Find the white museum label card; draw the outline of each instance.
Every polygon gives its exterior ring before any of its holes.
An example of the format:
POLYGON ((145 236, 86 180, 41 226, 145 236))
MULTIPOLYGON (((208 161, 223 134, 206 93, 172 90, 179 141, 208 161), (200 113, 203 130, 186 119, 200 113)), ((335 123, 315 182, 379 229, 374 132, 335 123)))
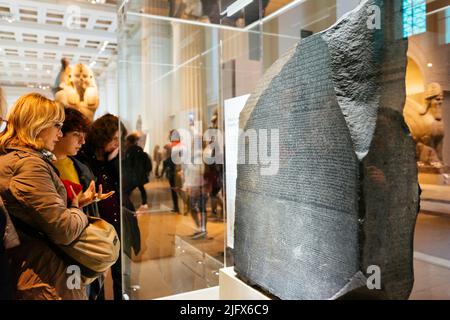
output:
POLYGON ((225 150, 226 174, 226 186, 227 224, 227 246, 234 248, 234 232, 235 210, 236 188, 237 171, 238 151, 239 125, 239 117, 250 95, 246 95, 226 100, 225 99, 224 108, 225 132, 225 138, 226 146, 225 150))

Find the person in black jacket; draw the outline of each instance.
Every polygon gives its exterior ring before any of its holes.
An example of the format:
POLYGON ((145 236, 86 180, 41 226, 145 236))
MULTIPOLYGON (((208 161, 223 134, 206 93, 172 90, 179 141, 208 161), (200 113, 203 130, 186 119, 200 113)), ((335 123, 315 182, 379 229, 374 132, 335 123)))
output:
POLYGON ((144 185, 149 182, 149 176, 152 171, 152 161, 149 155, 138 145, 139 136, 136 132, 131 134, 126 137, 126 147, 124 163, 124 168, 125 174, 128 178, 129 182, 129 195, 137 187, 140 191, 142 202, 140 210, 148 209, 147 200, 147 194, 144 185))
POLYGON ((164 176, 165 173, 169 182, 173 204, 173 208, 171 212, 179 213, 180 211, 178 201, 178 196, 177 192, 181 186, 177 184, 177 176, 178 172, 177 169, 177 165, 173 162, 172 155, 173 148, 176 148, 181 142, 181 138, 179 132, 174 129, 170 131, 169 138, 171 142, 164 146, 166 157, 163 163, 163 169, 160 176, 164 176))
MULTIPOLYGON (((128 196, 129 187, 130 183, 126 174, 122 174, 122 187, 121 189, 120 168, 120 144, 125 138, 127 130, 115 115, 107 114, 98 119, 93 123, 89 132, 86 138, 86 143, 80 151, 76 158, 90 167, 95 175, 97 187, 103 185, 103 192, 107 192, 114 191, 115 193, 107 199, 98 203, 100 217, 114 226, 121 240, 121 245, 125 254, 131 258, 131 247, 137 255, 140 250, 140 233, 136 216, 134 214, 135 210, 128 196), (123 218, 123 235, 121 228, 121 218, 123 218), (119 206, 122 200, 122 208, 119 206)), ((112 266, 111 270, 113 281, 113 286, 114 300, 122 300, 124 294, 129 288, 129 276, 124 279, 125 288, 122 288, 122 259, 120 256, 116 263, 112 266)), ((129 267, 125 264, 123 274, 129 273, 129 267)))

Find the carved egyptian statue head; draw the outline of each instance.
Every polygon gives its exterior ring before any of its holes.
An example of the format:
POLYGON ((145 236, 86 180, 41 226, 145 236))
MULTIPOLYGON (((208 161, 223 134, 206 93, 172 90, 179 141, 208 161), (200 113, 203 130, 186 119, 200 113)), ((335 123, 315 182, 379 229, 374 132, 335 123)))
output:
POLYGON ((96 87, 93 71, 90 68, 83 64, 78 64, 73 67, 72 72, 72 80, 74 85, 77 89, 80 93, 80 91, 84 92, 88 87, 96 87))
POLYGON ((73 66, 68 66, 65 70, 66 75, 65 78, 65 85, 62 90, 61 90, 55 94, 55 100, 67 107, 71 107, 78 110, 91 120, 93 120, 95 112, 99 104, 98 91, 93 72, 89 67, 83 64, 77 64, 73 66))

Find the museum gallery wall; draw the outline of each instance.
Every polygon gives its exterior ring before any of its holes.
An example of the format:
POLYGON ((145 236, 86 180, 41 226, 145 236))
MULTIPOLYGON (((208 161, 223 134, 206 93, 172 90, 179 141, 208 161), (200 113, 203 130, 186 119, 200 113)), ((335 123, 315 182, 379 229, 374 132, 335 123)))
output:
MULTIPOLYGON (((248 101, 240 117, 240 127, 245 132, 256 130, 279 131, 279 155, 278 172, 263 176, 264 166, 255 164, 238 164, 234 260, 238 276, 273 296, 283 299, 332 299, 354 297, 368 297, 392 299, 408 299, 413 283, 413 233, 419 206, 419 192, 415 157, 416 147, 403 118, 403 108, 405 104, 405 81, 407 42, 402 35, 401 14, 402 10, 401 1, 366 0, 330 28, 301 41, 283 56, 269 69, 248 101), (368 290, 366 280, 372 267, 379 268, 383 281, 381 290, 368 290), (381 14, 380 29, 371 19, 378 8, 381 14)), ((239 153, 247 152, 252 146, 242 138, 239 153)))

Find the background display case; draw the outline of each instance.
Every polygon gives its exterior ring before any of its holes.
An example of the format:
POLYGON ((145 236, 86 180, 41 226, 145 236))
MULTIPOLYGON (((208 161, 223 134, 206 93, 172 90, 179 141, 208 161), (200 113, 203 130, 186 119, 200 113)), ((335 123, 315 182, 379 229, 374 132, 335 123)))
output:
MULTIPOLYGON (((149 183, 145 184, 148 205, 143 205, 140 191, 136 188, 129 194, 138 223, 140 238, 140 251, 122 255, 123 287, 130 299, 148 299, 161 298, 207 288, 219 286, 219 269, 233 265, 233 231, 238 125, 239 113, 265 71, 280 57, 300 40, 330 27, 344 14, 359 5, 357 0, 258 1, 238 14, 216 18, 211 11, 155 5, 155 1, 136 0, 119 6, 118 72, 119 94, 119 115, 129 133, 136 132, 140 138, 138 143, 152 157, 153 168, 149 183), (173 164, 166 160, 174 150, 187 154, 183 163, 173 164), (209 165, 197 160, 213 156, 220 163, 209 165), (181 142, 177 144, 177 135, 172 130, 180 134, 181 142), (209 129, 216 129, 211 138, 209 129)), ((407 97, 424 106, 427 86, 431 83, 439 83, 443 93, 442 116, 442 166, 437 170, 421 174, 423 208, 434 215, 420 214, 416 230, 415 250, 418 258, 416 282, 428 282, 425 261, 435 258, 450 260, 450 252, 443 245, 450 237, 450 224, 447 218, 435 214, 450 214, 449 177, 446 168, 450 158, 450 124, 450 60, 450 10, 444 1, 404 1, 404 37, 409 37, 408 66, 406 79, 407 97)), ((137 229, 128 227, 122 211, 122 235, 137 233, 137 229)), ((218 1, 220 12, 227 10, 232 1, 218 1)), ((122 186, 133 173, 122 169, 122 186)), ((126 155, 125 138, 122 145, 122 157, 126 155)), ((415 288, 413 295, 424 290, 415 288)))

